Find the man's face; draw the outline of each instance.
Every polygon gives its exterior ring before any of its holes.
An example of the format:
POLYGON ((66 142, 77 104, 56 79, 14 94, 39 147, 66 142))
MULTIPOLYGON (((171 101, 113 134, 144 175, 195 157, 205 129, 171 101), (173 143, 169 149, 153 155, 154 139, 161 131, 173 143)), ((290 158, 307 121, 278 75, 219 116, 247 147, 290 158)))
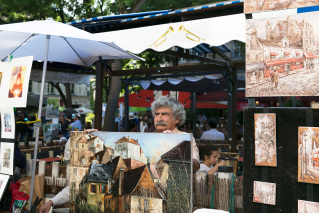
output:
POLYGON ((154 120, 156 130, 160 133, 166 130, 173 130, 176 128, 176 124, 180 123, 179 122, 179 119, 174 120, 174 116, 172 113, 172 109, 168 107, 161 107, 155 111, 155 115, 154 120))

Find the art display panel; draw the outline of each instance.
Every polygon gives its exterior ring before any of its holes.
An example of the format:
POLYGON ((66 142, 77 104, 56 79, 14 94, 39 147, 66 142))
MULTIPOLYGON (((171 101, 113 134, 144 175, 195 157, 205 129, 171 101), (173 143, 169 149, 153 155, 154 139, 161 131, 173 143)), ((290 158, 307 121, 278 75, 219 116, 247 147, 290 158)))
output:
POLYGON ((266 204, 271 205, 275 205, 276 199, 276 184, 274 183, 262 182, 258 181, 254 181, 253 201, 254 202, 266 204))
POLYGON ((47 100, 46 115, 46 119, 58 118, 59 117, 59 113, 60 99, 58 98, 48 98, 47 100))
POLYGON ((255 127, 255 165, 258 166, 267 166, 276 167, 277 165, 277 157, 276 130, 276 115, 274 114, 256 114, 254 115, 255 127))
POLYGON ((33 60, 33 56, 26 57, 18 58, 13 58, 11 62, 5 62, 1 63, 1 67, 5 67, 5 72, 3 72, 3 79, 1 85, 1 92, 0 96, 2 101, 2 106, 25 107, 26 105, 28 90, 29 81, 33 60))
POLYGON ((295 8, 313 6, 319 5, 319 0, 245 0, 244 3, 244 12, 247 13, 251 13, 265 11, 282 10, 291 8, 295 8))
POLYGON ((319 203, 317 202, 312 202, 300 200, 298 200, 298 213, 318 213, 319 211, 319 203))
POLYGON ((52 136, 53 138, 54 138, 58 136, 59 129, 60 131, 61 129, 61 124, 44 124, 43 127, 43 137, 44 141, 50 141, 52 136), (53 133, 53 136, 52 135, 53 133))
POLYGON ((0 145, 0 173, 9 175, 13 175, 14 167, 14 143, 1 142, 0 145))
POLYGON ((246 20, 246 97, 301 96, 319 96, 319 85, 318 80, 319 74, 318 57, 319 23, 317 20, 319 17, 319 12, 311 12, 287 16, 283 16, 274 18, 256 19, 246 20))
POLYGON ((1 201, 3 194, 9 180, 9 177, 11 176, 7 175, 0 174, 0 201, 1 201))
POLYGON ((83 132, 71 132, 70 182, 70 212, 78 213, 85 212, 110 212, 108 213, 137 212, 190 212, 192 204, 191 198, 192 168, 192 147, 190 134, 131 133, 107 132, 96 132, 92 134, 87 134, 83 132))
POLYGON ((298 130, 298 182, 302 182, 309 183, 319 184, 319 127, 299 127, 298 130))
POLYGON ((15 118, 14 114, 13 107, 1 107, 0 111, 1 113, 1 137, 3 138, 14 139, 15 137, 15 118))

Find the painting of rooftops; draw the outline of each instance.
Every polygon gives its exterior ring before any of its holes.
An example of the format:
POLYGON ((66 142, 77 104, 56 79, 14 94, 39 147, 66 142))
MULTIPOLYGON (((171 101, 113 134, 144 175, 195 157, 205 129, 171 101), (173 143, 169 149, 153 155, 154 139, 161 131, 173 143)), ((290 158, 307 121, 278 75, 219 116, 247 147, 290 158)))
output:
POLYGON ((318 12, 311 12, 290 16, 262 19, 246 20, 246 97, 281 96, 319 96, 319 65, 318 67, 319 31, 318 12))
POLYGON ((75 213, 93 212, 102 213, 187 213, 191 212, 192 155, 191 134, 185 134, 135 133, 101 132, 96 132, 92 134, 88 134, 84 132, 71 132, 71 143, 70 147, 71 151, 70 170, 70 212, 75 213))

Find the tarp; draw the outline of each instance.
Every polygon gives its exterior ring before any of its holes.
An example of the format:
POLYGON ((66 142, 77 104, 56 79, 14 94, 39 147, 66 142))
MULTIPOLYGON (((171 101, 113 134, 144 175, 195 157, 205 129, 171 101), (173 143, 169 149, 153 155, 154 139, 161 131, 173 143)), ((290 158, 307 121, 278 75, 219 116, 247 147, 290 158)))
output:
POLYGON ((226 16, 218 17, 181 22, 172 23, 131 29, 100 33, 94 34, 97 36, 119 45, 123 49, 137 54, 142 52, 147 49, 152 49, 159 52, 164 51, 174 46, 178 46, 184 48, 189 49, 194 47, 201 43, 205 43, 212 46, 219 46, 233 40, 236 40, 244 42, 246 41, 245 30, 245 14, 237 14, 226 16))

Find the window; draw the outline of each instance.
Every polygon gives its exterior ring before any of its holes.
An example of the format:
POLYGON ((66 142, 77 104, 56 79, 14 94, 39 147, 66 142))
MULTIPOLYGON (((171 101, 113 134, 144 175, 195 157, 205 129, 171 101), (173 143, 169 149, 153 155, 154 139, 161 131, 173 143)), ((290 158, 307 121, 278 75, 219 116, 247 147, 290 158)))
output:
POLYGON ((82 86, 79 85, 78 88, 78 94, 81 95, 82 95, 82 86))
POLYGON ((96 193, 96 185, 91 184, 90 191, 92 193, 96 193))
POLYGON ((71 95, 72 94, 74 94, 74 84, 70 84, 71 95))
POLYGON ((74 176, 77 176, 77 169, 75 167, 73 170, 74 176))
POLYGON ((33 84, 32 86, 33 82, 32 80, 29 80, 29 83, 28 92, 31 93, 33 92, 33 84))
POLYGON ((85 165, 86 165, 86 159, 82 159, 82 164, 85 165))
POLYGON ((37 82, 36 86, 37 84, 36 88, 37 86, 36 90, 36 93, 39 94, 40 94, 41 90, 41 83, 39 83, 37 82))
POLYGON ((104 185, 100 185, 100 194, 105 194, 106 192, 106 186, 104 185))

